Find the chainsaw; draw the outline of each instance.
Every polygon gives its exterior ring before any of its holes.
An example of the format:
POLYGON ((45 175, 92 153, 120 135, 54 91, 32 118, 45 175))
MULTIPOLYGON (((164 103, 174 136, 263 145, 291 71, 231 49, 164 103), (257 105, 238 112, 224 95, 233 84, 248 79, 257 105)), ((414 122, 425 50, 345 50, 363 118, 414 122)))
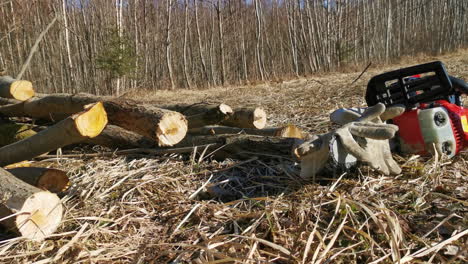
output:
POLYGON ((365 98, 369 107, 381 102, 387 107, 395 105, 403 105, 407 108, 403 114, 389 121, 399 127, 399 131, 395 139, 397 152, 408 154, 419 154, 423 155, 431 153, 443 154, 451 158, 468 146, 468 108, 464 108, 461 95, 468 94, 468 86, 466 82, 458 78, 448 75, 443 63, 438 61, 428 63, 400 69, 375 76, 371 78, 368 84, 365 98))

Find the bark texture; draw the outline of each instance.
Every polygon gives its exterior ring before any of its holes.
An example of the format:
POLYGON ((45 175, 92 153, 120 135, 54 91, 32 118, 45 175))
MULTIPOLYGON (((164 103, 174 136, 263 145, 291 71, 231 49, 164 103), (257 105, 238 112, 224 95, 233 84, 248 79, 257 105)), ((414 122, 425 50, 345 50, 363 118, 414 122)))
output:
POLYGON ((216 150, 214 156, 218 159, 232 158, 237 159, 251 159, 254 155, 264 159, 279 158, 294 158, 293 153, 294 148, 303 140, 292 138, 268 137, 253 135, 202 135, 200 136, 189 136, 176 146, 185 147, 212 144, 214 145, 209 150, 216 150))
POLYGON ((93 144, 107 147, 112 149, 145 148, 151 148, 156 147, 156 143, 150 139, 117 126, 111 125, 107 125, 100 135, 96 137, 85 140, 84 143, 93 144))

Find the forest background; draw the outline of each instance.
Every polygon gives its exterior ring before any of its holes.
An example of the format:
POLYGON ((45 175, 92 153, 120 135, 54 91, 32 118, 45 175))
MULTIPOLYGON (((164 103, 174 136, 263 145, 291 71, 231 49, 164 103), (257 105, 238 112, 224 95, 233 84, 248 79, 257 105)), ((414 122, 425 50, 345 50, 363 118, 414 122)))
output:
POLYGON ((117 95, 140 89, 204 88, 208 87, 254 83, 259 81, 288 79, 320 72, 354 69, 368 65, 394 62, 403 56, 423 54, 436 55, 466 47, 468 42, 468 1, 459 0, 232 0, 9 0, 0 2, 0 65, 6 74, 16 76, 21 70, 40 34, 49 29, 40 42, 23 78, 34 81, 38 91, 48 93, 65 92, 69 93, 82 92, 117 95))

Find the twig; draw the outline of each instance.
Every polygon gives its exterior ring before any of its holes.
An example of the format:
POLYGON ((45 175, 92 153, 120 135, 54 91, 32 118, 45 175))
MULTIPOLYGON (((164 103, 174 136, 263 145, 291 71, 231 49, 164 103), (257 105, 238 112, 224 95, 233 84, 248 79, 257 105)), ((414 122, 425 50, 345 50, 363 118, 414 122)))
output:
POLYGON ((314 79, 309 79, 307 80, 315 82, 323 86, 324 86, 326 85, 322 82, 318 80, 314 79))
POLYGON ((361 73, 350 85, 352 85, 362 77, 362 76, 368 69, 372 64, 372 62, 370 62, 367 66, 361 73))
POLYGON ((190 217, 195 211, 197 208, 201 206, 201 204, 196 204, 184 218, 178 225, 172 233, 173 234, 175 234, 183 225, 190 217))
POLYGON ((32 58, 35 52, 36 52, 40 42, 45 35, 52 26, 56 21, 58 18, 58 16, 55 16, 54 18, 41 33, 32 47, 27 59, 26 60, 17 76, 16 75, 16 79, 21 79, 21 78, 29 65, 32 58))

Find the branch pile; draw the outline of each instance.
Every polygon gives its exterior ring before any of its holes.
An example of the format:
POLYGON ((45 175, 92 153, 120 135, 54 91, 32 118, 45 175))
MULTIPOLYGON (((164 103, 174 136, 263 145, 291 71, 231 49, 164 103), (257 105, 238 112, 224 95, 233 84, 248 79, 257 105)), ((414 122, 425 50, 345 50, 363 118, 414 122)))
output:
MULTIPOLYGON (((217 159, 232 158, 239 159, 283 157, 292 158, 293 149, 305 135, 301 129, 293 125, 266 128, 267 118, 266 112, 261 108, 244 108, 234 109, 224 103, 183 105, 178 104, 158 106, 127 99, 95 96, 88 94, 35 94, 30 82, 3 76, 0 80, 0 115, 2 119, 0 125, 0 166, 8 166, 38 157, 66 146, 78 143, 104 146, 111 149, 112 154, 126 154, 137 153, 146 154, 191 153, 197 150, 205 154, 209 152, 217 159)), ((70 184, 66 172, 48 168, 20 168, 0 170, 0 190, 2 197, 0 204, 0 223, 9 229, 31 239, 40 240, 53 233, 62 220, 62 206, 56 194, 65 191, 70 184)))

